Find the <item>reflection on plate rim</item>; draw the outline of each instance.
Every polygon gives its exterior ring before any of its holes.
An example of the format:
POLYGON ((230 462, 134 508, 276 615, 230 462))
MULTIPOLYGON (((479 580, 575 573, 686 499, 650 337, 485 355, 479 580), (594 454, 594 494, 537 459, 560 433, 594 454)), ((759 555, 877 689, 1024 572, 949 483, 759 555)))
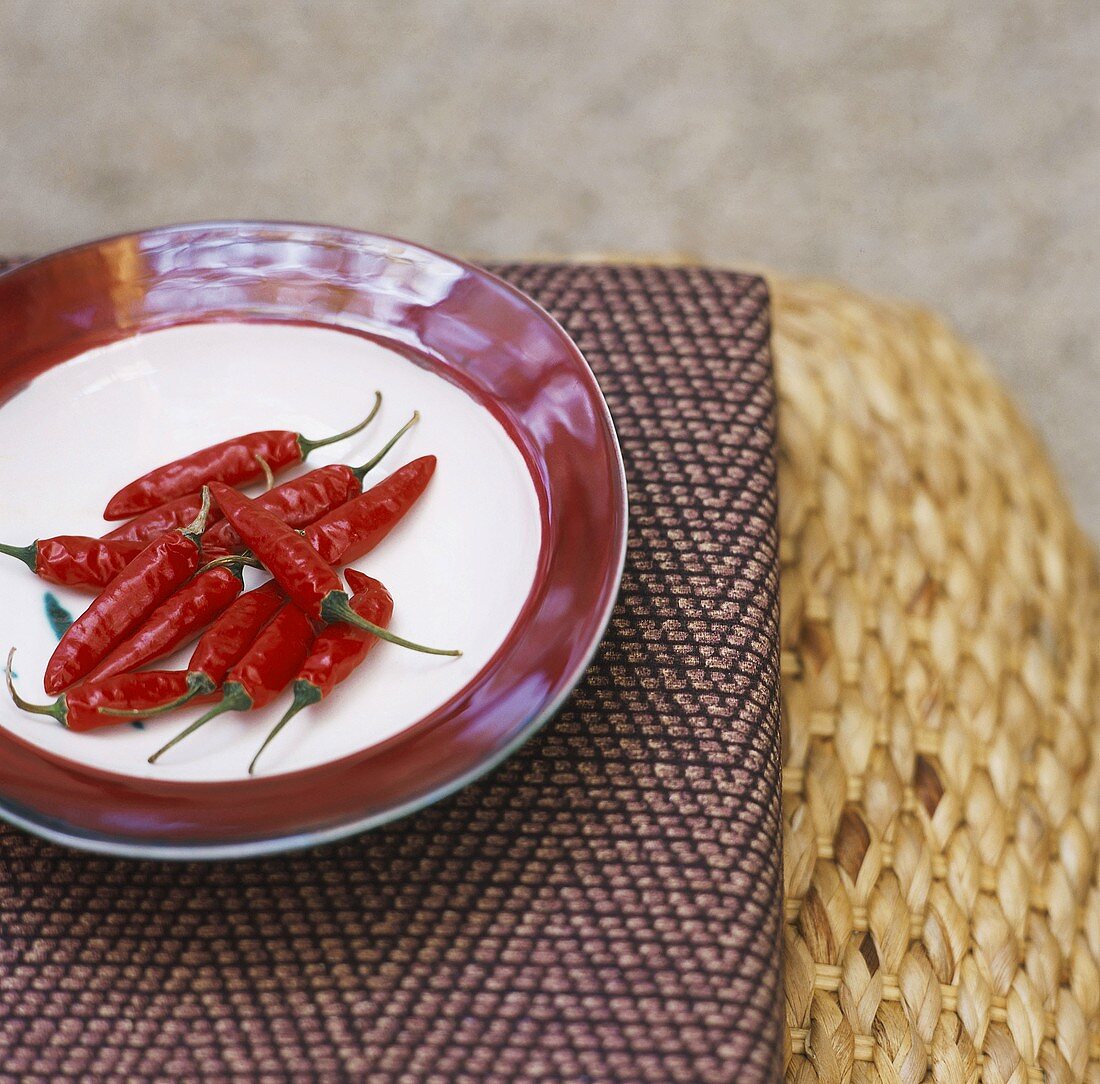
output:
MULTIPOLYGON (((493 770, 530 739, 558 711, 571 694, 599 648, 611 619, 621 582, 627 549, 628 497, 623 458, 615 426, 601 388, 578 347, 561 325, 539 304, 510 283, 480 267, 426 246, 388 235, 309 223, 240 220, 187 223, 108 236, 51 252, 0 272, 0 280, 46 262, 123 239, 188 230, 242 228, 328 231, 416 250, 462 268, 465 272, 486 277, 550 324, 587 372, 595 393, 593 398, 607 428, 619 484, 621 531, 614 560, 612 583, 583 656, 563 676, 559 693, 517 730, 502 747, 461 774, 421 795, 359 819, 350 819, 318 830, 224 843, 161 843, 135 842, 54 827, 49 816, 39 820, 26 815, 0 796, 0 818, 44 839, 86 852, 127 858, 188 861, 199 860, 228 860, 268 856, 327 844, 391 823, 436 803, 462 789, 493 770)), ((38 755, 85 769, 89 766, 41 749, 8 732, 6 736, 32 749, 38 755)), ((180 782, 177 786, 199 788, 218 784, 180 782)), ((305 321, 310 326, 342 330, 320 322, 305 321)), ((388 744, 396 735, 372 747, 372 751, 388 744)), ((466 686, 474 685, 492 660, 466 686)), ((521 609, 517 626, 530 602, 530 596, 521 609)), ((417 726, 423 719, 412 722, 402 733, 417 726)), ((95 768, 97 774, 107 777, 114 774, 95 768)), ((512 635, 511 630, 501 645, 502 649, 512 635)), ((391 344, 401 352, 400 342, 391 344)), ((180 326, 183 321, 163 326, 180 326)))
MULTIPOLYGON (((321 747, 306 737, 307 749, 294 749, 282 763, 278 752, 268 757, 260 776, 289 778, 347 760, 356 760, 382 748, 460 697, 482 677, 521 622, 537 593, 540 568, 548 557, 541 481, 505 425, 477 397, 439 373, 387 344, 334 327, 314 324, 217 321, 179 324, 124 338, 78 355, 41 373, 3 409, 31 391, 41 381, 36 401, 22 406, 14 444, 31 442, 37 418, 52 410, 53 401, 69 403, 87 386, 113 380, 115 373, 131 373, 136 362, 148 379, 148 363, 166 379, 168 391, 158 389, 157 398, 185 398, 191 386, 207 384, 239 358, 251 357, 251 380, 280 388, 279 395, 241 424, 203 417, 203 433, 238 431, 259 427, 274 414, 287 391, 285 379, 297 381, 293 394, 298 400, 310 395, 320 365, 331 362, 339 367, 322 381, 330 387, 328 401, 322 394, 321 410, 338 411, 341 405, 332 401, 331 388, 348 388, 357 380, 366 379, 370 388, 385 388, 389 417, 383 413, 383 425, 405 421, 414 404, 427 418, 367 482, 378 485, 404 461, 428 453, 465 463, 444 465, 439 476, 454 469, 459 478, 449 478, 445 496, 440 481, 434 482, 412 516, 423 515, 422 506, 441 500, 450 504, 448 520, 435 519, 436 530, 453 528, 463 535, 477 535, 487 523, 503 524, 501 519, 477 512, 484 497, 509 492, 508 480, 493 472, 515 475, 520 488, 511 491, 524 527, 518 536, 509 526, 492 538, 482 538, 474 550, 466 538, 466 556, 486 584, 464 600, 467 607, 478 607, 492 594, 496 603, 485 612, 497 614, 494 631, 487 635, 453 629, 453 641, 466 655, 459 675, 449 677, 434 666, 424 680, 437 685, 434 695, 395 713, 393 708, 420 680, 414 675, 397 684, 383 676, 382 698, 390 700, 386 724, 370 723, 377 686, 370 702, 358 699, 355 691, 342 690, 335 711, 340 718, 321 747), (499 596, 500 586, 509 582, 497 576, 496 537, 505 550, 512 545, 527 566, 506 597, 499 596), (375 732, 361 739, 356 736, 360 719, 375 732), (402 450, 410 440, 423 445, 418 453, 402 450), (196 377, 192 364, 205 367, 196 377), (61 381, 48 383, 57 373, 61 381), (364 365, 374 372, 365 376, 364 365)), ((183 757, 181 765, 162 763, 152 770, 143 763, 148 754, 186 724, 179 716, 156 728, 161 737, 153 745, 130 732, 124 745, 114 745, 118 734, 104 735, 105 743, 82 735, 61 735, 61 728, 14 712, 11 723, 0 722, 3 735, 72 772, 91 772, 119 780, 193 787, 251 782, 245 770, 264 724, 273 724, 280 714, 273 707, 261 721, 236 715, 237 725, 249 730, 242 742, 183 757)), ((368 559, 371 571, 407 600, 408 578, 420 581, 425 573, 418 562, 388 569, 401 547, 386 541, 380 567, 373 553, 368 559)), ((97 423, 81 434, 75 447, 96 449, 95 456, 113 461, 111 483, 115 472, 133 468, 128 449, 120 455, 97 423)), ((62 593, 69 608, 78 613, 91 600, 26 576, 21 565, 15 575, 38 596, 62 593)), ((3 478, 8 487, 22 487, 31 494, 48 491, 50 474, 24 479, 21 465, 11 461, 3 478)), ((138 392, 139 402, 80 410, 85 418, 125 416, 146 408, 145 391, 138 392)), ((190 647, 154 667, 176 669, 184 664, 190 647)), ((392 434, 378 430, 378 422, 360 443, 377 445, 392 434)), ((156 456, 159 430, 166 424, 157 413, 152 443, 143 454, 156 456)), ((98 517, 100 505, 93 493, 91 503, 81 510, 88 523, 98 517)), ((366 449, 348 461, 338 449, 332 461, 356 462, 367 457, 366 449)), ((8 613, 23 612, 13 597, 3 594, 8 613)), ((177 434, 175 444, 194 447, 203 442, 192 434, 190 444, 177 434)), ((88 486, 79 484, 72 499, 82 502, 88 486)), ((325 464, 311 461, 297 466, 305 473, 325 464)), ((451 600, 436 595, 433 600, 455 613, 451 600)), ((456 556, 443 557, 446 578, 456 556)), ((432 547, 435 561, 452 549, 432 547)), ((326 421, 309 420, 319 433, 326 421)), ((26 525, 28 537, 36 529, 34 523, 26 525)), ((26 653, 20 648, 23 666, 27 665, 26 653)), ((403 632, 415 636, 415 628, 403 632)))

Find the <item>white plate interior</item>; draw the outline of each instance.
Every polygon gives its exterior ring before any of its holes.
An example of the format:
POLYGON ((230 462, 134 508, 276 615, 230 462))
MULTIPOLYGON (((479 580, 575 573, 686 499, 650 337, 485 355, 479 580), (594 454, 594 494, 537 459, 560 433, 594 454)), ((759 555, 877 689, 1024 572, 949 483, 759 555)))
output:
MULTIPOLYGON (((411 639, 464 650, 461 659, 440 659, 380 643, 357 672, 324 701, 301 712, 266 751, 259 770, 267 775, 319 765, 380 743, 429 714, 469 682, 499 647, 518 616, 534 580, 541 538, 539 506, 531 476, 517 448, 494 417, 461 389, 382 345, 335 330, 284 325, 206 324, 145 333, 79 356, 48 371, 0 408, 0 541, 19 546, 55 534, 102 534, 113 526, 100 518, 106 499, 123 484, 157 464, 242 432, 283 427, 317 438, 346 428, 370 409, 376 387, 385 397, 378 417, 361 435, 314 452, 306 464, 278 480, 330 462, 362 463, 418 408, 423 418, 367 479, 368 486, 418 455, 436 454, 439 466, 422 499, 376 550, 353 565, 385 582, 396 602, 391 629, 411 639)), ((48 751, 101 769, 142 777, 194 782, 244 779, 255 748, 289 703, 289 692, 261 712, 222 715, 151 766, 147 756, 199 713, 184 710, 137 727, 126 724, 90 734, 69 733, 49 719, 19 712, 3 694, 0 725, 48 751)), ((56 642, 44 609, 48 590, 76 616, 91 596, 43 583, 18 562, 3 556, 0 560, 0 648, 16 645, 17 685, 24 698, 44 702, 41 676, 56 642)), ((155 666, 183 667, 191 647, 155 666)))

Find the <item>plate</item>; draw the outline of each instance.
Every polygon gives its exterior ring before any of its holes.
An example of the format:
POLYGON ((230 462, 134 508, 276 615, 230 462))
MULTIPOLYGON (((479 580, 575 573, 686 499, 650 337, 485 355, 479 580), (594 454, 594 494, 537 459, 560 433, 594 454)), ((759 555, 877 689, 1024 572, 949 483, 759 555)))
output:
MULTIPOLYGON (((100 514, 107 495, 150 466, 236 433, 275 426, 318 437, 349 427, 383 393, 383 408, 363 433, 314 453, 305 467, 367 460, 416 408, 422 417, 370 477, 368 485, 414 457, 434 453, 439 465, 425 495, 380 547, 353 565, 385 581, 395 598, 394 630, 408 637, 464 651, 459 660, 438 659, 380 643, 353 677, 286 727, 261 760, 261 776, 246 776, 251 754, 290 697, 260 712, 221 716, 151 767, 146 757, 193 717, 183 713, 82 736, 0 703, 0 816, 53 841, 115 855, 187 859, 244 857, 320 844, 391 821, 452 793, 501 762, 555 712, 582 675, 609 621, 625 554, 627 489, 610 415, 590 368, 561 327, 530 299, 482 269, 398 239, 328 227, 273 223, 211 223, 145 231, 65 250, 0 275, 0 491, 3 497, 2 541, 22 545, 39 536, 106 531, 100 514)), ((79 611, 88 597, 51 587, 6 558, 0 568, 0 645, 16 644, 17 685, 26 699, 44 701, 40 675, 54 645, 58 611, 79 611)), ((161 665, 184 665, 188 652, 161 665)))

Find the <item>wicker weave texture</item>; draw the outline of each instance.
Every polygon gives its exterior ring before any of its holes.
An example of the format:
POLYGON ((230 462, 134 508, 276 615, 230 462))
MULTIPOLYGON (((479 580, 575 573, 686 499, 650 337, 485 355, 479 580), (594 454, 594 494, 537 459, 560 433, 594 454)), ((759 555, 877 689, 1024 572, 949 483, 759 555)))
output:
POLYGON ((800 1082, 1100 1081, 1100 665, 1100 581, 1095 554, 1076 526, 1042 450, 978 359, 933 317, 911 308, 868 300, 835 285, 773 279, 775 353, 779 388, 782 661, 785 722, 785 824, 787 1079, 800 1082))

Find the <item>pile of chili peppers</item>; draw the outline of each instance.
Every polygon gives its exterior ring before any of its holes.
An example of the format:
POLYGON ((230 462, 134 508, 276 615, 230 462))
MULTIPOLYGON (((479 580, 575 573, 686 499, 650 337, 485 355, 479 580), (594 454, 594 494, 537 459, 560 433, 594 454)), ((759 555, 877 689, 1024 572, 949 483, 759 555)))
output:
POLYGON ((194 703, 214 703, 203 715, 150 756, 150 763, 219 714, 263 708, 293 684, 293 703, 265 739, 248 770, 252 774, 261 753, 296 713, 326 696, 360 664, 379 639, 429 654, 456 656, 460 651, 426 647, 388 631, 394 601, 380 581, 348 568, 349 595, 336 570, 375 548, 426 490, 437 461, 430 454, 405 464, 373 487, 364 490, 364 479, 417 419, 416 413, 373 458, 358 467, 331 464, 275 486, 273 475, 305 460, 311 451, 361 432, 379 412, 382 394, 378 393, 369 416, 347 431, 316 441, 285 429, 256 432, 230 439, 149 471, 109 499, 103 518, 126 521, 100 538, 64 536, 38 540, 25 547, 0 546, 50 583, 99 591, 90 605, 62 636, 45 670, 44 687, 57 700, 45 705, 27 703, 13 687, 11 648, 7 662, 7 685, 14 702, 23 710, 52 716, 71 731, 87 732, 124 720, 148 718, 194 703), (197 643, 184 670, 144 669, 197 639, 197 643), (243 566, 266 569, 272 578, 252 590, 244 590, 243 566), (238 490, 266 477, 268 489, 252 499, 238 490))

